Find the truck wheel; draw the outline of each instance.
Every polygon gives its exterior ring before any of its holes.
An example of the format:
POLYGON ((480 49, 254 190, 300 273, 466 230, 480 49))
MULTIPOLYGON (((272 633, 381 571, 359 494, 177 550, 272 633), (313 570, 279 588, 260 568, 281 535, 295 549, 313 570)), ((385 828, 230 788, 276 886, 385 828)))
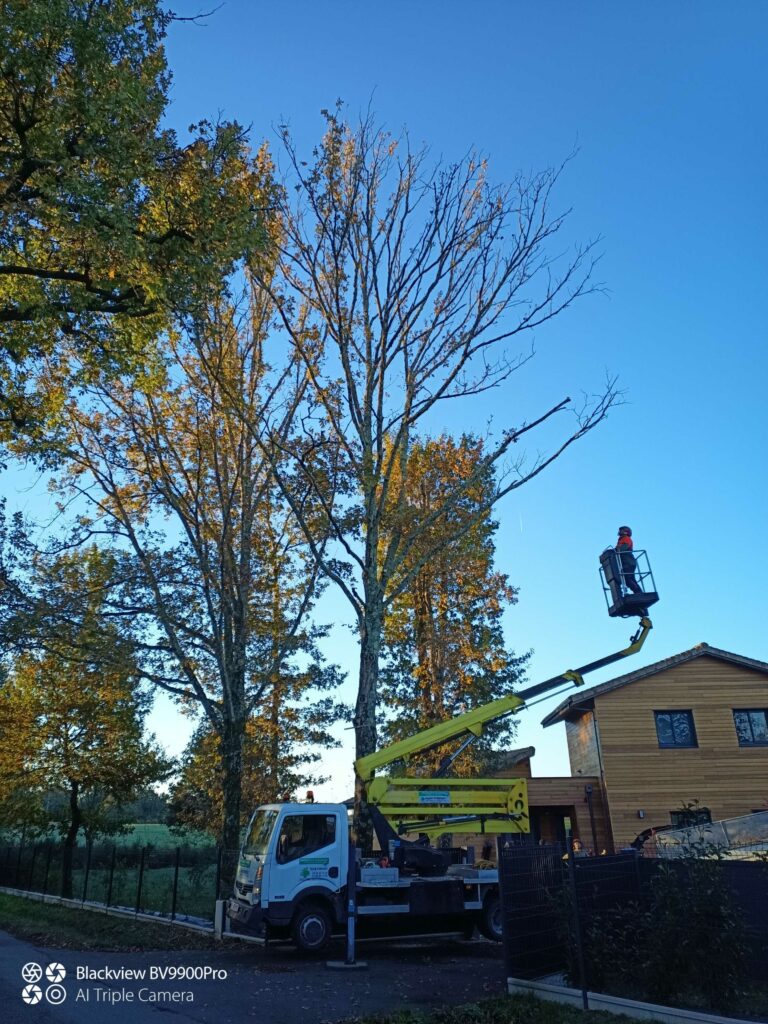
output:
POLYGON ((331 937, 332 926, 329 914, 323 907, 317 904, 307 904, 299 907, 294 916, 291 927, 292 938, 297 947, 303 952, 312 953, 320 952, 326 947, 331 937))
POLYGON ((502 910, 499 892, 489 892, 485 898, 478 925, 480 932, 491 941, 502 942, 502 910))

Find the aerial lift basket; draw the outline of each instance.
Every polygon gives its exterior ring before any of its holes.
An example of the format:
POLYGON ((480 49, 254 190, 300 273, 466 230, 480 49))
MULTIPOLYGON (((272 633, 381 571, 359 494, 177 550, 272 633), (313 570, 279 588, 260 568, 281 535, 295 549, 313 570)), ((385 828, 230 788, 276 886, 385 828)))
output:
POLYGON ((614 548, 607 548, 600 556, 600 577, 610 616, 617 617, 645 616, 649 607, 659 600, 652 572, 646 551, 641 549, 633 552, 635 567, 633 571, 623 564, 621 557, 614 548), (639 588, 639 592, 634 593, 627 582, 634 581, 639 588))

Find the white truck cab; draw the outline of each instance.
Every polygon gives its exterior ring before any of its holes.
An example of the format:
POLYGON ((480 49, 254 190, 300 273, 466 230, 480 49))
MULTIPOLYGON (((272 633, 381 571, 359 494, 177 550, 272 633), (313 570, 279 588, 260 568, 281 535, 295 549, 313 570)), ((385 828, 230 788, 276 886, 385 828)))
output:
POLYGON ((291 935, 296 943, 305 950, 319 949, 327 942, 333 929, 345 919, 344 893, 346 889, 349 842, 346 806, 339 804, 288 804, 263 805, 253 814, 241 850, 235 882, 234 898, 229 901, 228 914, 234 930, 248 932, 265 938, 269 935, 291 935))

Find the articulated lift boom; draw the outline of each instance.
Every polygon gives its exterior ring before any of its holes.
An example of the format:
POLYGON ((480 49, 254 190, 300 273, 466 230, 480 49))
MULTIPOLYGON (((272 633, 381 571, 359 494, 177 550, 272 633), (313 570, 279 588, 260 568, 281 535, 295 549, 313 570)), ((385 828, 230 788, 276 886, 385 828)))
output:
POLYGON ((485 726, 523 709, 535 698, 560 688, 583 685, 585 675, 639 652, 653 624, 644 611, 639 626, 628 646, 614 653, 457 716, 357 760, 355 766, 358 776, 364 781, 368 803, 379 811, 398 835, 415 831, 433 837, 447 832, 490 833, 530 832, 526 783, 524 779, 484 779, 446 778, 445 774, 457 756, 482 734, 485 726), (432 778, 375 776, 375 772, 395 762, 403 761, 452 741, 459 741, 458 747, 442 761, 437 773, 432 778))

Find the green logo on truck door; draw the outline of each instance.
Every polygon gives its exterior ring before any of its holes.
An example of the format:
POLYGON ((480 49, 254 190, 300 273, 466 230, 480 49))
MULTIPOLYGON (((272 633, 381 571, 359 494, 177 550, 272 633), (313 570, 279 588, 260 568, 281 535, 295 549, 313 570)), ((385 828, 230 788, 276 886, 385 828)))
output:
POLYGON ((301 870, 300 874, 303 879, 311 878, 327 878, 329 858, 325 857, 305 857, 298 860, 301 866, 301 870))

